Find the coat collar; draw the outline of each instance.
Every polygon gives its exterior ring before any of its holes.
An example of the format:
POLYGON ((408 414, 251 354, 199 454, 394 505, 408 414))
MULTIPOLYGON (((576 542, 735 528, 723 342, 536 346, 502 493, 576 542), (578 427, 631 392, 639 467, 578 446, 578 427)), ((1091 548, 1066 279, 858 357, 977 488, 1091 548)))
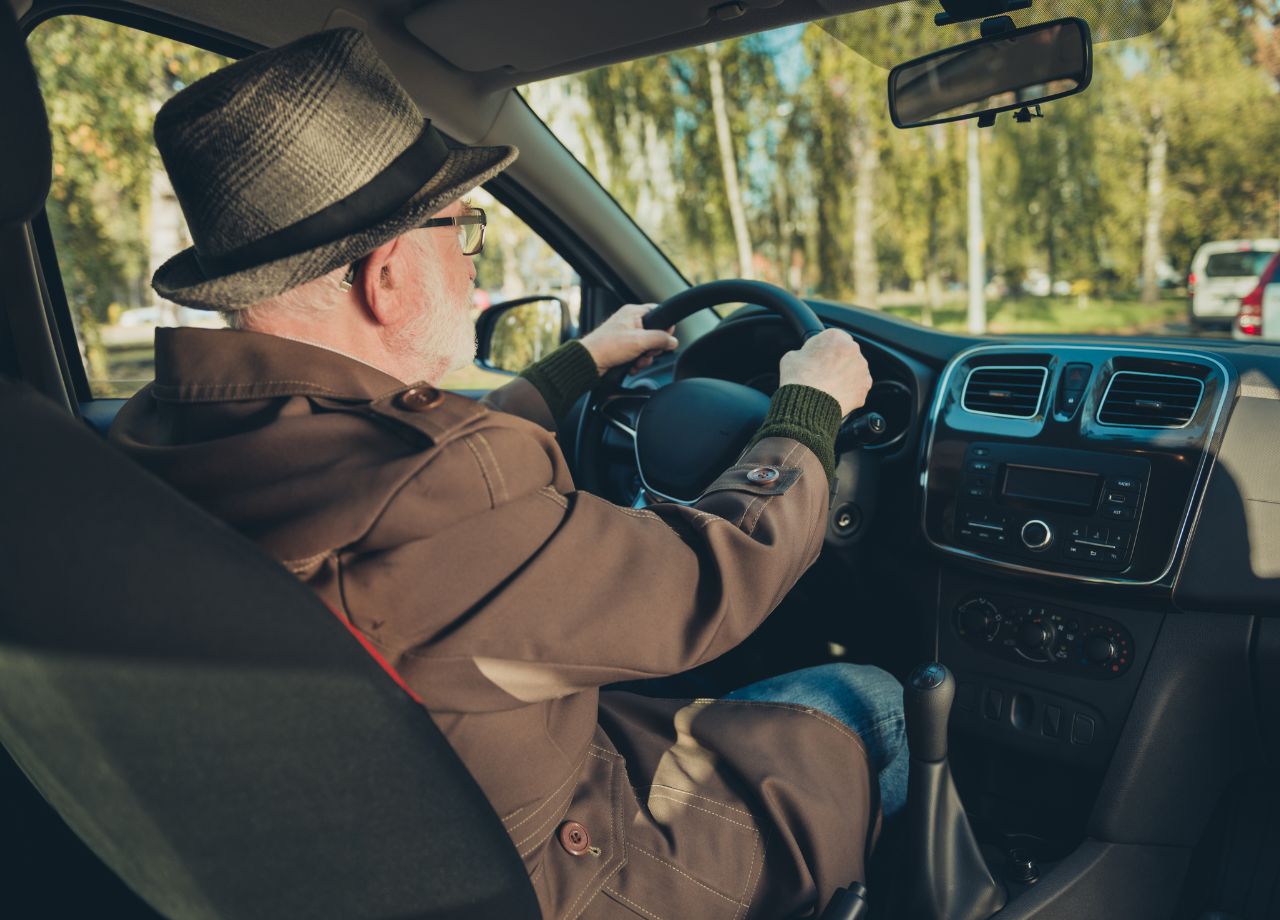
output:
POLYGON ((371 401, 404 389, 406 384, 381 370, 332 350, 276 336, 239 330, 186 328, 162 328, 155 330, 156 378, 151 390, 153 397, 163 402, 184 403, 242 401, 293 395, 317 396, 356 401, 371 401))

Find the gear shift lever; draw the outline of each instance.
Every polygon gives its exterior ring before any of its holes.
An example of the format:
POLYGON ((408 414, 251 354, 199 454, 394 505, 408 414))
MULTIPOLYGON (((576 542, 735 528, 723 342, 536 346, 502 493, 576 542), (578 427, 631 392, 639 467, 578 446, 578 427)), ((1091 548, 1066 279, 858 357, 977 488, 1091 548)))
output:
POLYGON ((1006 893, 992 877, 981 854, 956 791, 947 759, 947 728, 956 685, 948 669, 936 661, 916 668, 908 678, 904 701, 910 760, 907 806, 903 815, 906 857, 900 910, 892 915, 907 920, 985 920, 1005 905, 1006 893))

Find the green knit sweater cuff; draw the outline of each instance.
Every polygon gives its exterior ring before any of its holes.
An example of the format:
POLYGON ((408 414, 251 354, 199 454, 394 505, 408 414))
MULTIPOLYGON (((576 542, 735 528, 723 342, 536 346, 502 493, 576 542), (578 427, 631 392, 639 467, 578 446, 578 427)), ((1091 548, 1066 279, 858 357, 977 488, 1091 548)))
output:
POLYGON ((842 419, 839 403, 829 394, 808 386, 791 384, 780 387, 773 396, 768 414, 749 446, 769 437, 782 437, 794 439, 809 448, 819 459, 830 484, 834 484, 835 470, 835 441, 842 419))
POLYGON ((566 343, 544 358, 529 366, 520 375, 534 385, 546 402, 554 418, 559 422, 569 409, 599 378, 597 367, 588 349, 575 339, 566 343))

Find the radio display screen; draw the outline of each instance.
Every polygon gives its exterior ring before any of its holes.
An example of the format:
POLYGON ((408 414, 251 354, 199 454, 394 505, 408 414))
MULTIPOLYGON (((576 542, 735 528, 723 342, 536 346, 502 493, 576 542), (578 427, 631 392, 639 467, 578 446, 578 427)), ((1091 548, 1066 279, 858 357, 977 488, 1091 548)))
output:
POLYGON ((1007 464, 1002 493, 1008 497, 1051 502, 1092 508, 1096 501, 1101 475, 1081 473, 1012 464, 1007 464))

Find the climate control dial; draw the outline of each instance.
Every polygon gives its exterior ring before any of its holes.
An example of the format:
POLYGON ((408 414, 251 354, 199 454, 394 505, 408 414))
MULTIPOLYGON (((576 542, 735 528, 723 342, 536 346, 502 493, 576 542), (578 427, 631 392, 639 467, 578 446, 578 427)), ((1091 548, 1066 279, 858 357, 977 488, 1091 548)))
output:
POLYGON ((1003 617, 995 604, 983 597, 977 597, 963 603, 957 609, 957 625, 962 636, 988 641, 992 641, 999 631, 1003 617))
POLYGON ((983 653, 1031 667, 1052 669, 1059 672, 1094 678, 1121 677, 1134 663, 1134 640, 1126 628, 1117 622, 1086 611, 1063 609, 1036 599, 983 594, 962 599, 953 610, 952 622, 956 635, 965 643, 981 649, 983 653))

